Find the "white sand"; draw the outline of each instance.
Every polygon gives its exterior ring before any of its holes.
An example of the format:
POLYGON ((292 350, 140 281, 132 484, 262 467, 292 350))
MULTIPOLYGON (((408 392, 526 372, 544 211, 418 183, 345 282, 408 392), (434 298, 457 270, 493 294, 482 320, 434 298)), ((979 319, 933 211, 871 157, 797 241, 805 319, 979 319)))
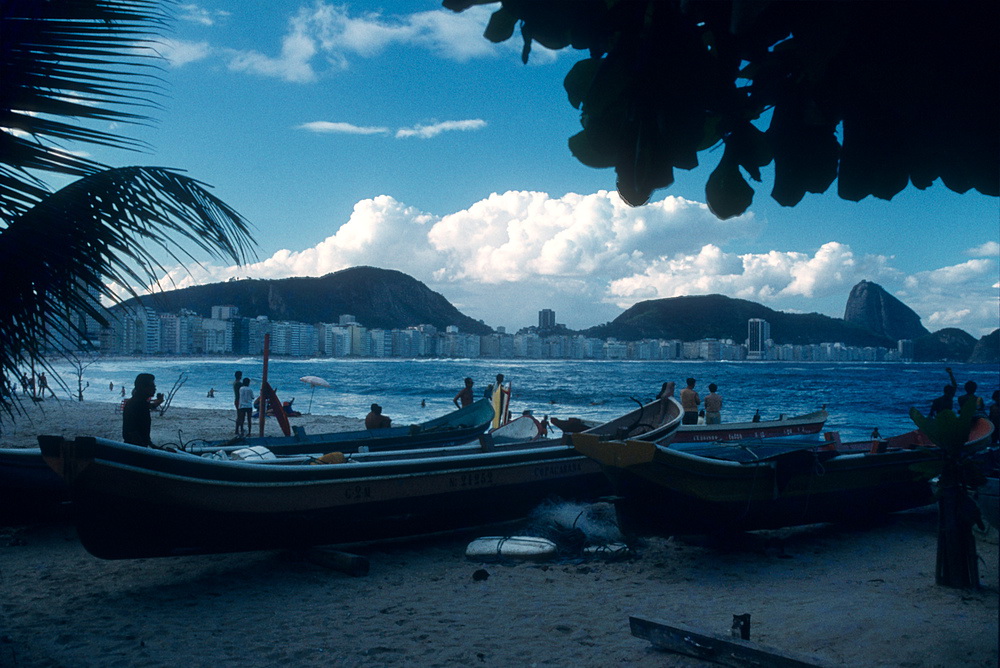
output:
MULTIPOLYGON (((932 507, 895 515, 875 527, 853 528, 825 525, 750 534, 738 545, 721 546, 693 540, 651 538, 641 545, 635 560, 620 563, 478 564, 464 559, 464 546, 481 531, 405 543, 351 548, 370 558, 370 574, 356 579, 280 552, 270 552, 105 562, 86 554, 68 524, 0 528, 0 666, 571 666, 702 666, 703 662, 656 651, 628 631, 630 614, 727 634, 733 614, 751 613, 751 639, 786 650, 811 654, 828 663, 857 666, 996 666, 998 661, 998 543, 996 529, 977 533, 983 587, 972 592, 935 586, 936 509, 932 507), (484 566, 491 577, 474 582, 472 573, 484 566)), ((19 423, 3 444, 32 444, 34 432, 115 436, 121 419, 108 404, 65 404, 46 406, 30 427, 19 423)), ((154 420, 154 440, 224 437, 233 427, 226 412, 174 408, 154 420)), ((292 421, 315 431, 357 427, 356 419, 316 417, 292 421)))
MULTIPOLYGON (((0 434, 0 447, 37 447, 37 434, 63 435, 68 438, 86 435, 121 440, 121 414, 118 404, 91 402, 56 401, 50 399, 36 404, 25 404, 23 413, 11 425, 5 417, 0 434)), ((193 409, 172 405, 161 416, 158 411, 152 413, 151 437, 157 445, 174 444, 198 439, 209 440, 225 439, 234 435, 236 410, 222 410, 193 409)), ((364 429, 363 418, 352 418, 340 416, 304 415, 290 418, 292 426, 303 426, 308 433, 323 433, 364 429)), ((265 436, 281 436, 280 427, 272 417, 265 421, 265 436)), ((255 418, 252 435, 259 435, 259 424, 255 418)))

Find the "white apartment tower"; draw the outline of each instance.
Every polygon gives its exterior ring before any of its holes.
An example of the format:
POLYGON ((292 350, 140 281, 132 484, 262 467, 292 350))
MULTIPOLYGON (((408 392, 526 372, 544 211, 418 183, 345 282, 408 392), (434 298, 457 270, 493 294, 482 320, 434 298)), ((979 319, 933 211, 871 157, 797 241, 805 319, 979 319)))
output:
POLYGON ((748 319, 747 360, 759 360, 766 359, 768 341, 771 339, 769 323, 765 320, 757 318, 748 319))

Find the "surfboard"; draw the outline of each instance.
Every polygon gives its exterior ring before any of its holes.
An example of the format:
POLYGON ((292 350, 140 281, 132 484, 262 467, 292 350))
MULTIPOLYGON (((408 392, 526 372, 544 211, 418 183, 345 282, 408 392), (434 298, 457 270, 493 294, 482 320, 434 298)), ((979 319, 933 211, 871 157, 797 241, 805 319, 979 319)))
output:
POLYGON ((520 442, 533 440, 543 436, 538 422, 531 416, 522 415, 491 431, 490 434, 493 438, 494 442, 520 442))
POLYGON ((284 411, 283 407, 274 390, 267 382, 262 384, 261 391, 262 398, 261 405, 261 410, 266 410, 268 403, 272 408, 272 412, 285 436, 291 436, 291 427, 287 416, 284 411))
POLYGON ((494 415, 491 428, 495 429, 509 421, 509 410, 511 391, 511 383, 509 382, 505 385, 501 384, 494 388, 491 400, 494 411, 494 415))
POLYGON ((490 536, 479 538, 468 544, 466 551, 466 556, 471 559, 482 561, 509 559, 540 560, 554 558, 557 553, 557 547, 555 543, 545 538, 526 536, 490 536))

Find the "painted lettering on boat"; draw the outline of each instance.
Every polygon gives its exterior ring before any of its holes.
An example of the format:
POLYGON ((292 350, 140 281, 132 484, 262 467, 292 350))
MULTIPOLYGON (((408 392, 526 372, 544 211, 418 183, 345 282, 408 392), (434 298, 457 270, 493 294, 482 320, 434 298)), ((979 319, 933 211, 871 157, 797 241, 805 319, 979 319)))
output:
POLYGON ((577 473, 581 470, 580 462, 567 462, 565 463, 548 465, 535 467, 534 474, 536 478, 546 478, 577 473))
POLYGON ((349 487, 345 489, 344 493, 347 500, 359 500, 370 499, 372 496, 370 487, 366 485, 356 485, 358 486, 349 487))
POLYGON ((493 471, 478 471, 474 472, 464 473, 458 476, 454 476, 450 478, 450 485, 454 488, 459 488, 476 487, 493 484, 493 471))

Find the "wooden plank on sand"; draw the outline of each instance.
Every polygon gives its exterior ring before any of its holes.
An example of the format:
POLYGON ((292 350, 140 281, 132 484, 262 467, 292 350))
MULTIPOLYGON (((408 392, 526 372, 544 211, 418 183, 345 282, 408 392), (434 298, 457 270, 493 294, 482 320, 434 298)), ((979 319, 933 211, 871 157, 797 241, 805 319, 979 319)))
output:
POLYGON ((749 666, 768 666, 776 668, 820 668, 832 665, 817 657, 792 653, 750 641, 698 630, 678 624, 672 624, 635 617, 629 617, 632 636, 647 640, 658 649, 691 656, 727 666, 742 668, 749 666))

